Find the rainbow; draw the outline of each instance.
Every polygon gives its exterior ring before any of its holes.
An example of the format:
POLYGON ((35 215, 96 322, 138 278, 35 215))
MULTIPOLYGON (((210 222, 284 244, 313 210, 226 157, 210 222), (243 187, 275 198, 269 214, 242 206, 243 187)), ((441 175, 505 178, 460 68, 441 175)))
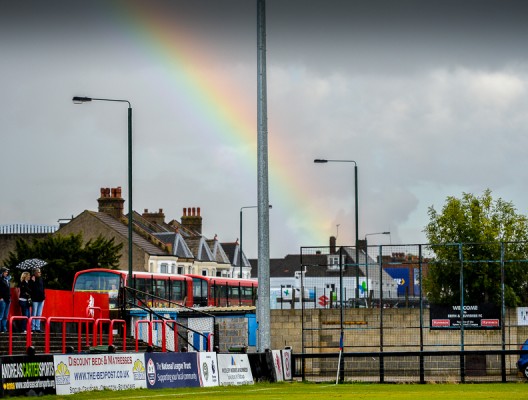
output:
MULTIPOLYGON (((230 83, 227 76, 219 76, 204 67, 212 64, 205 58, 208 52, 195 40, 189 41, 189 34, 184 31, 184 24, 175 23, 173 13, 169 21, 162 9, 154 7, 152 3, 123 1, 119 3, 117 12, 136 41, 155 58, 159 59, 167 69, 167 81, 173 83, 180 93, 185 93, 186 107, 191 107, 190 118, 194 117, 202 124, 207 124, 213 140, 250 149, 257 149, 257 121, 255 100, 249 101, 242 94, 238 94, 232 90, 236 85, 230 83)), ((332 226, 332 217, 317 210, 306 201, 306 179, 295 175, 295 171, 284 162, 290 158, 282 150, 280 139, 280 127, 273 126, 273 134, 269 135, 268 164, 270 195, 270 201, 279 208, 286 210, 285 214, 289 218, 284 222, 296 233, 300 246, 326 246, 332 226)), ((253 173, 257 155, 256 150, 239 152, 241 156, 246 158, 248 174, 253 173)))

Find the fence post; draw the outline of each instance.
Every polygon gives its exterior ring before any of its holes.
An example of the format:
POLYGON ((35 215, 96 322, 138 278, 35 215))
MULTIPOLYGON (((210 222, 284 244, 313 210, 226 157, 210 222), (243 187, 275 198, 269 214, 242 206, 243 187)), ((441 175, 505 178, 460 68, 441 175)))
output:
POLYGON ((420 330, 420 362, 419 360, 420 366, 419 365, 420 373, 420 383, 423 384, 425 383, 425 370, 423 350, 424 350, 424 333, 423 314, 424 310, 423 303, 423 294, 422 290, 423 286, 422 275, 422 264, 423 260, 422 255, 422 245, 419 245, 418 253, 419 269, 419 279, 420 285, 419 294, 420 298, 419 303, 420 314, 419 318, 420 330))
POLYGON ((460 375, 461 383, 465 383, 465 367, 464 344, 464 289, 464 271, 463 264, 464 266, 463 255, 463 251, 462 243, 459 243, 458 246, 459 250, 460 272, 460 319, 461 323, 460 330, 460 338, 461 342, 460 347, 461 351, 460 360, 460 375))
MULTIPOLYGON (((505 299, 505 253, 504 242, 501 242, 501 256, 500 260, 501 276, 501 326, 502 348, 503 352, 506 348, 506 343, 505 322, 506 318, 505 299)), ((501 372, 502 382, 505 383, 506 381, 506 360, 504 351, 501 355, 501 372)))
POLYGON ((379 266, 379 280, 380 296, 379 294, 380 300, 380 308, 379 306, 380 312, 380 335, 379 333, 380 341, 380 352, 379 365, 380 383, 384 383, 384 359, 383 352, 384 340, 383 335, 384 331, 383 326, 383 308, 384 310, 383 301, 383 265, 382 250, 382 246, 379 246, 379 254, 378 258, 379 266))

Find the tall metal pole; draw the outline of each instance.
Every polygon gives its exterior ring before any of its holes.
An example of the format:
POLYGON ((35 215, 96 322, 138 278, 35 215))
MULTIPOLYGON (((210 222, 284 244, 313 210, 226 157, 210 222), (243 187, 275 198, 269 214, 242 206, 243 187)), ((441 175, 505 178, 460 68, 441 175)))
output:
POLYGON ((240 218, 239 216, 240 230, 239 234, 240 236, 239 256, 239 263, 240 273, 239 277, 242 278, 243 266, 242 247, 242 239, 243 229, 242 227, 243 207, 240 210, 240 218))
POLYGON ((133 212, 132 195, 133 191, 132 186, 133 179, 132 178, 133 175, 132 170, 132 108, 129 102, 128 115, 128 262, 129 284, 135 289, 135 280, 132 276, 133 270, 133 212))
POLYGON ((358 171, 357 164, 358 163, 354 162, 355 187, 355 241, 356 263, 356 300, 359 301, 359 264, 360 266, 359 259, 359 239, 358 206, 358 171))
POLYGON ((258 333, 258 351, 262 352, 267 349, 271 348, 270 327, 270 282, 269 259, 269 204, 268 181, 267 108, 266 69, 266 37, 265 14, 265 0, 257 0, 257 69, 258 81, 257 85, 258 131, 257 149, 258 199, 258 300, 257 311, 258 333))
MULTIPOLYGON (((240 270, 240 278, 242 278, 243 269, 243 248, 242 243, 243 239, 243 209, 254 208, 258 208, 258 206, 243 206, 245 207, 241 207, 240 212, 240 237, 239 235, 240 241, 238 259, 240 270)), ((271 209, 273 205, 269 205, 270 210, 271 209)))
POLYGON ((337 160, 319 159, 315 159, 314 163, 342 162, 347 162, 354 163, 355 190, 355 252, 356 274, 356 278, 355 299, 357 304, 359 297, 359 265, 360 267, 359 258, 359 250, 358 246, 359 240, 359 223, 358 200, 358 169, 356 161, 352 160, 337 160))
POLYGON ((130 101, 121 99, 94 98, 88 97, 76 96, 71 100, 76 104, 82 104, 87 102, 96 101, 128 103, 128 133, 127 137, 128 141, 128 265, 129 283, 134 287, 135 282, 132 278, 133 266, 133 242, 132 238, 133 232, 133 206, 132 202, 133 194, 132 184, 133 180, 132 165, 132 109, 130 101))

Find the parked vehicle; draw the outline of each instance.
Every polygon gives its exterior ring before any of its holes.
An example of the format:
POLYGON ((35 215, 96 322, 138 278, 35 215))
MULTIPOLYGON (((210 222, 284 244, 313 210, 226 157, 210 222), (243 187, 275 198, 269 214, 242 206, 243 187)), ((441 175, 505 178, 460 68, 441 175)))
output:
POLYGON ((139 290, 138 300, 150 307, 164 308, 173 307, 175 302, 191 307, 205 307, 254 306, 256 301, 258 281, 247 279, 235 279, 187 274, 186 275, 138 272, 133 272, 132 280, 128 279, 128 271, 97 268, 77 272, 74 278, 73 293, 90 293, 109 294, 109 309, 116 309, 120 307, 118 294, 120 289, 128 285, 132 286, 139 290), (157 296, 155 298, 148 295, 157 296))
MULTIPOLYGON (((524 377, 528 379, 528 353, 524 354, 521 354, 519 359, 517 362, 517 366, 519 370, 523 373, 524 377)), ((521 347, 520 350, 528 351, 528 338, 521 347)))

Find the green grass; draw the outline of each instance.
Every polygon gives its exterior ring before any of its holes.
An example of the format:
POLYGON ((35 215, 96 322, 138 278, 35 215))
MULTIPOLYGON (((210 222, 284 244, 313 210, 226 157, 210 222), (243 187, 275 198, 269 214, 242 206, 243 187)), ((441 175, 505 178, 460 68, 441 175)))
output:
POLYGON ((93 399, 116 400, 127 399, 131 400, 144 399, 161 400, 166 398, 179 399, 199 399, 260 400, 271 400, 284 399, 291 400, 364 399, 373 400, 377 399, 390 400, 407 399, 448 400, 452 399, 461 400, 503 399, 512 400, 528 398, 528 385, 523 383, 461 384, 372 384, 356 383, 337 385, 323 383, 319 384, 294 382, 292 383, 259 383, 254 385, 204 388, 192 388, 153 390, 111 391, 88 392, 66 396, 44 396, 40 399, 93 399))

